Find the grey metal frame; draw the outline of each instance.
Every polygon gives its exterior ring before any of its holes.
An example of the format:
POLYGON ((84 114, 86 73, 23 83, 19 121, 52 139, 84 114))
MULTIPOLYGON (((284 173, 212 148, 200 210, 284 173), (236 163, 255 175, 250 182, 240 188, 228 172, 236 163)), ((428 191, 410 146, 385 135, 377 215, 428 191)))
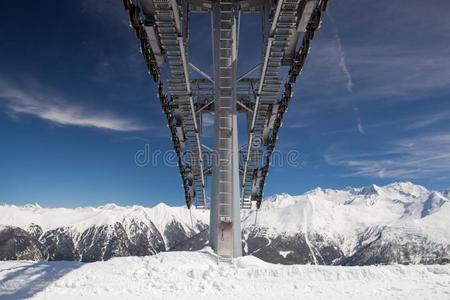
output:
POLYGON ((158 86, 158 95, 168 123, 178 162, 188 209, 194 202, 197 208, 208 208, 206 177, 212 175, 212 196, 210 200, 210 244, 219 255, 225 257, 242 256, 240 209, 249 209, 260 206, 266 177, 282 120, 292 96, 292 85, 302 70, 314 33, 320 24, 321 12, 326 9, 327 0, 123 0, 125 7, 130 12, 130 25, 135 31, 151 75, 158 86), (261 62, 238 78, 236 73, 238 54, 240 18, 240 12, 260 12, 263 18, 263 50, 261 62), (211 76, 189 62, 189 15, 190 11, 211 13, 213 43, 214 75, 211 76), (214 113, 214 150, 201 143, 203 113, 214 113), (247 144, 240 147, 238 143, 237 115, 244 112, 248 117, 247 144), (161 78, 160 70, 166 66, 170 69, 170 74, 166 84, 161 78), (283 87, 280 72, 283 67, 288 68, 288 78, 283 87), (199 74, 201 78, 191 78, 190 69, 199 74), (260 76, 249 78, 258 71, 260 76), (205 159, 205 154, 212 156, 205 159))
POLYGON ((238 139, 236 86, 237 56, 237 35, 239 15, 233 0, 220 0, 213 3, 212 12, 214 65, 215 99, 215 148, 215 158, 213 162, 213 177, 212 198, 210 210, 210 243, 212 247, 219 255, 229 257, 242 256, 240 220, 239 185, 239 150, 238 139))

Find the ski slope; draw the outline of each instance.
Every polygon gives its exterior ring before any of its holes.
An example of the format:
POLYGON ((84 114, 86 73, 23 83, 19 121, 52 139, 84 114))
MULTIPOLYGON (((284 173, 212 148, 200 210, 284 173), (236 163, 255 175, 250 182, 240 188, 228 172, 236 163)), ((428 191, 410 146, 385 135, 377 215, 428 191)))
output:
POLYGON ((91 263, 69 262, 47 262, 13 261, 0 262, 0 299, 109 299, 249 299, 443 299, 450 299, 450 265, 436 266, 404 266, 400 265, 382 266, 352 267, 302 265, 287 266, 270 264, 251 256, 236 259, 232 262, 219 262, 209 249, 197 252, 168 252, 146 257, 114 258, 108 261, 91 263))

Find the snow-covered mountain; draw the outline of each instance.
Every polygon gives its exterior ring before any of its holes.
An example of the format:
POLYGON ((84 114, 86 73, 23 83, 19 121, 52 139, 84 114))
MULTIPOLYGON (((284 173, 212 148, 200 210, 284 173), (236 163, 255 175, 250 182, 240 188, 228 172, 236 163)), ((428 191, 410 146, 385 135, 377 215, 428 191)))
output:
POLYGON ((182 207, 171 207, 164 204, 159 204, 151 208, 139 206, 120 207, 114 204, 109 204, 98 207, 84 207, 72 209, 62 208, 43 208, 36 204, 20 206, 2 204, 0 208, 0 259, 39 259, 46 257, 50 260, 80 260, 89 262, 108 259, 112 257, 135 255, 139 256, 150 255, 167 250, 190 237, 206 229, 209 221, 209 214, 206 210, 198 211, 193 208, 192 219, 189 210, 182 207))
MULTIPOLYGON (((336 190, 318 188, 299 196, 279 195, 266 199, 259 211, 246 211, 242 212, 243 246, 245 252, 270 262, 288 264, 300 263, 360 265, 382 263, 426 264, 450 262, 450 202, 447 194, 428 190, 421 186, 410 183, 396 183, 382 187, 374 186, 336 190)), ((0 259, 35 259, 95 261, 108 259, 115 256, 148 255, 167 250, 199 250, 207 243, 207 228, 209 211, 192 209, 192 218, 188 209, 160 204, 152 208, 145 208, 140 206, 120 207, 113 204, 95 208, 91 207, 70 209, 56 208, 42 208, 37 205, 16 206, 4 204, 0 208, 0 259)))
POLYGON ((247 243, 257 243, 248 246, 248 252, 267 260, 274 262, 334 264, 412 263, 441 263, 450 261, 450 200, 438 192, 430 191, 421 186, 410 183, 395 183, 382 187, 374 185, 361 188, 347 188, 343 190, 316 189, 296 197, 285 195, 276 196, 264 202, 255 222, 256 214, 250 214, 244 222, 247 243))

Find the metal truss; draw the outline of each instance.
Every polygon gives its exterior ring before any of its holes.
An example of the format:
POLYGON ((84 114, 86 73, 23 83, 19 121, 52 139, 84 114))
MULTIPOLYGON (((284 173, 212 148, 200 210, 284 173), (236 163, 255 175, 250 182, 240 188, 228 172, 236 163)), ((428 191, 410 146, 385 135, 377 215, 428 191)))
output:
MULTIPOLYGON (((185 194, 186 205, 190 208, 193 203, 199 208, 207 208, 207 199, 206 178, 212 175, 213 166, 207 156, 214 151, 201 143, 202 114, 221 111, 229 108, 226 102, 217 102, 217 88, 221 89, 220 94, 228 95, 227 89, 235 90, 233 111, 246 115, 248 120, 247 133, 248 139, 247 144, 240 147, 239 184, 240 208, 251 209, 254 202, 259 209, 261 203, 265 182, 283 118, 292 97, 292 86, 296 81, 302 70, 315 32, 320 26, 322 12, 326 9, 328 0, 241 0, 217 1, 222 6, 221 24, 227 23, 226 18, 233 18, 233 12, 260 13, 263 17, 263 53, 260 63, 241 76, 234 78, 211 76, 189 62, 188 52, 189 46, 189 17, 191 12, 214 12, 216 1, 190 0, 123 0, 125 9, 129 11, 130 25, 134 30, 150 74, 158 87, 158 96, 165 115, 176 154, 185 194), (161 78, 161 69, 167 66, 170 72, 167 82, 161 78), (283 83, 282 75, 287 71, 288 77, 283 83), (192 72, 198 74, 196 78, 191 77, 192 72), (214 80, 221 80, 220 87, 214 80)), ((232 31, 225 32, 228 27, 223 26, 222 40, 217 44, 223 47, 222 52, 226 53, 228 47, 227 40, 232 31)), ((215 65, 220 67, 220 57, 215 57, 215 65)), ((230 52, 226 57, 232 57, 230 52)))

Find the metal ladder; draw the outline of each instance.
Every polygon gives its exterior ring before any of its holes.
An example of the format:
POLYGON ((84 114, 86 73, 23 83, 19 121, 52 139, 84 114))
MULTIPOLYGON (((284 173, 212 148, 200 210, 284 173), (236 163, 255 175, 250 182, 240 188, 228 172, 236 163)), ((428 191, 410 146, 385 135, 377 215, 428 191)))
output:
POLYGON ((233 198, 231 192, 233 188, 232 183, 232 169, 228 164, 232 161, 233 153, 232 149, 233 139, 232 133, 233 127, 233 123, 232 114, 235 113, 235 95, 233 78, 232 74, 234 69, 232 58, 236 54, 233 54, 233 46, 232 29, 234 16, 233 5, 233 1, 228 0, 218 2, 220 9, 220 37, 218 45, 214 45, 219 48, 219 55, 216 68, 218 68, 219 76, 215 79, 221 81, 217 83, 218 94, 221 96, 216 100, 215 107, 216 121, 218 121, 219 135, 216 142, 217 151, 219 151, 218 168, 219 177, 218 186, 218 222, 231 222, 232 214, 232 204, 233 198))

